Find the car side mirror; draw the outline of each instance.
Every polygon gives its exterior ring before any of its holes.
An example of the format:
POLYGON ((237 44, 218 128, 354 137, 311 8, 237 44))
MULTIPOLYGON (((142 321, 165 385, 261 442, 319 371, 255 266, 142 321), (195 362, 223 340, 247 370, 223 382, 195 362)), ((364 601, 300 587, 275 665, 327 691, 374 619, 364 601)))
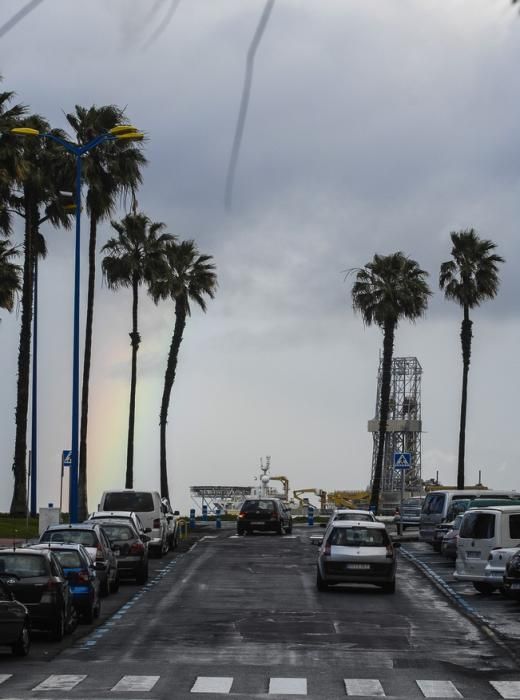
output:
POLYGON ((145 535, 141 535, 141 540, 145 543, 149 542, 152 539, 149 536, 145 535))
POLYGON ((173 520, 173 515, 171 514, 167 514, 166 517, 167 521, 170 522, 173 520))

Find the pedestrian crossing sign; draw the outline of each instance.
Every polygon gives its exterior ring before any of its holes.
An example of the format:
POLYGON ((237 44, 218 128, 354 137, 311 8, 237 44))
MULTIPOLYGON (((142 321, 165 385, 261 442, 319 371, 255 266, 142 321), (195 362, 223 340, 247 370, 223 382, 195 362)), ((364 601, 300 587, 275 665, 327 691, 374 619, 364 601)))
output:
POLYGON ((411 453, 407 452, 393 452, 393 465, 394 469, 411 469, 411 453))
POLYGON ((70 450, 63 450, 62 453, 62 467, 71 467, 72 461, 72 451, 70 450))

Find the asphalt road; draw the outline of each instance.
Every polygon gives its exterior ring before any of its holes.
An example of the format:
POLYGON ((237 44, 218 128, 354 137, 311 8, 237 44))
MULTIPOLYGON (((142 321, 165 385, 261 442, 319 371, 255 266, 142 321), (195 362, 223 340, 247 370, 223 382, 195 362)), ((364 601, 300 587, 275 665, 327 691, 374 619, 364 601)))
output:
MULTIPOLYGON (((41 655, 37 644, 29 659, 17 660, 6 654, 0 657, 0 698, 119 698, 153 699, 216 698, 309 697, 322 700, 350 697, 375 697, 412 698, 437 697, 491 698, 520 697, 520 669, 496 642, 464 616, 404 558, 399 561, 397 593, 390 595, 371 587, 345 587, 319 593, 315 586, 316 548, 310 544, 307 528, 295 528, 293 536, 257 535, 237 538, 231 529, 210 531, 189 550, 154 562, 155 572, 146 588, 125 587, 118 604, 125 603, 84 636, 77 634, 53 654, 41 655)), ((44 652, 51 646, 41 642, 44 652)))

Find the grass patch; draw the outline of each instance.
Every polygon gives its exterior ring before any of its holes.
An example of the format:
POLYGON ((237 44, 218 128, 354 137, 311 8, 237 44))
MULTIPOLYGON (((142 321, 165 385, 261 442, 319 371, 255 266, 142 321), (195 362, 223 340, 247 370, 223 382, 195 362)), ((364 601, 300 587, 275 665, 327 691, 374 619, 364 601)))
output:
POLYGON ((30 539, 38 536, 38 518, 17 518, 9 516, 2 516, 0 519, 0 538, 3 539, 7 538, 12 539, 30 539))

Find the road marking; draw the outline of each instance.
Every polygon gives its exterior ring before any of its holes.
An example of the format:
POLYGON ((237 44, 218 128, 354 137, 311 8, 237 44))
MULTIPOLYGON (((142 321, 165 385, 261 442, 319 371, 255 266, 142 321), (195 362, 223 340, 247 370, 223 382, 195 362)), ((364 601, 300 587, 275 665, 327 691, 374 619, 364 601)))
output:
POLYGON ((509 700, 515 700, 520 698, 520 681, 490 681, 491 686, 492 685, 502 698, 509 700))
POLYGON ((190 693, 204 693, 225 694, 229 694, 233 681, 233 677, 208 677, 198 676, 195 683, 191 689, 190 693))
POLYGON ((463 697, 451 681, 417 680, 416 682, 424 696, 424 697, 441 698, 459 698, 463 697))
POLYGON ((12 677, 12 674, 0 674, 0 684, 4 683, 7 680, 12 677))
POLYGON ((307 695, 307 680, 304 678, 271 678, 269 684, 269 694, 290 695, 307 695))
POLYGON ((385 696, 385 693, 379 680, 369 679, 344 679, 345 688, 347 696, 365 696, 369 697, 378 696, 385 696))
POLYGON ((151 691, 161 676, 139 676, 125 675, 120 680, 111 690, 113 692, 120 692, 122 691, 126 692, 133 691, 151 691))
POLYGON ((33 691, 44 690, 62 690, 66 691, 71 690, 78 685, 81 681, 85 679, 87 675, 78 675, 69 674, 65 675, 50 675, 48 678, 32 689, 33 691))

